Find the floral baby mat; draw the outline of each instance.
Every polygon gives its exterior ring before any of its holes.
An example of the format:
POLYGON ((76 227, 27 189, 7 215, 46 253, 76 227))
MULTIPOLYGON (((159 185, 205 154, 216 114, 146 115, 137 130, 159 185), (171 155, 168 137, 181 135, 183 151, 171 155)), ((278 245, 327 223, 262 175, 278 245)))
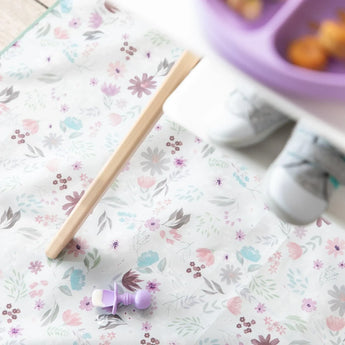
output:
POLYGON ((91 344, 238 345, 342 345, 345 338, 345 231, 324 218, 307 227, 295 227, 281 222, 265 206, 262 196, 261 173, 248 169, 239 156, 227 156, 163 116, 94 210, 74 239, 56 260, 48 260, 43 251, 142 110, 183 50, 165 36, 120 10, 110 13, 100 2, 76 0, 58 4, 0 56, 0 233, 2 245, 0 275, 0 343, 6 345, 62 344, 81 345, 91 344), (152 305, 146 310, 138 310, 131 306, 120 306, 115 316, 91 305, 92 289, 111 289, 115 281, 120 292, 147 289, 152 296, 152 305))

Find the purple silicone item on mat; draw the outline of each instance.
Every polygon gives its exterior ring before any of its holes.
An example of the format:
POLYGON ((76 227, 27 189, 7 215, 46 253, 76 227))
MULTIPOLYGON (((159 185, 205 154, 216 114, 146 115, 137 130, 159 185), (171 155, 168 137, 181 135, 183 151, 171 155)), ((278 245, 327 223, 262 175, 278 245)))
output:
POLYGON ((337 19, 337 11, 345 8, 345 0, 288 0, 282 1, 264 0, 264 9, 262 15, 257 20, 249 21, 243 18, 226 5, 225 0, 198 0, 198 10, 204 29, 204 33, 220 54, 233 64, 262 82, 277 90, 291 95, 321 99, 336 99, 345 100, 345 61, 331 60, 328 67, 325 71, 315 71, 306 69, 293 65, 286 60, 285 55, 288 44, 293 40, 307 34, 316 34, 311 27, 311 23, 317 23, 325 19, 337 19))
POLYGON ((112 307, 112 314, 116 315, 118 303, 122 303, 124 305, 134 305, 138 309, 145 309, 149 307, 151 303, 151 297, 150 293, 146 290, 139 290, 135 292, 137 293, 132 294, 130 293, 118 294, 118 288, 116 283, 114 283, 114 290, 103 290, 102 301, 104 307, 112 307))

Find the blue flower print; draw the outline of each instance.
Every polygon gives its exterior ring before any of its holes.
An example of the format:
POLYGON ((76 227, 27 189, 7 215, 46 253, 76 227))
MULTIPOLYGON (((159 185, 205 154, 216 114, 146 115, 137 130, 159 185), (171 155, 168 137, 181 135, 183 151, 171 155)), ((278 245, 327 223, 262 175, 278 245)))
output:
POLYGON ((84 275, 82 270, 81 269, 77 269, 72 271, 70 278, 71 288, 74 290, 81 290, 82 288, 85 284, 85 275, 84 275))
POLYGON ((72 10, 73 4, 73 0, 61 0, 60 3, 61 11, 64 13, 68 13, 72 10))
POLYGON ((246 259, 250 261, 256 262, 259 261, 261 257, 259 251, 250 246, 250 247, 245 246, 245 247, 242 248, 240 252, 242 256, 246 259))
POLYGON ((64 123, 67 127, 72 129, 75 130, 80 130, 82 128, 82 124, 81 120, 80 120, 75 117, 67 117, 64 121, 64 123))
POLYGON ((144 267, 149 266, 153 264, 159 260, 159 256, 157 252, 149 251, 141 254, 140 257, 138 257, 137 263, 138 267, 144 267))

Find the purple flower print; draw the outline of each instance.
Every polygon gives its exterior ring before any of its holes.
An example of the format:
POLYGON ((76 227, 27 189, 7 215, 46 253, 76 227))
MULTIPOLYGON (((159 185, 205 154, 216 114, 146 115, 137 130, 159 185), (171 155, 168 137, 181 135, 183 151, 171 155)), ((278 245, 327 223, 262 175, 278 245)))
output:
POLYGON ((340 261, 342 262, 339 262, 338 267, 342 269, 345 269, 345 262, 344 261, 340 261))
POLYGON ((260 335, 258 339, 252 339, 251 342, 254 345, 276 345, 280 342, 278 338, 272 339, 271 341, 271 336, 269 333, 265 339, 264 336, 260 335))
POLYGON ((69 26, 76 29, 80 27, 81 23, 81 22, 80 18, 75 18, 75 17, 71 19, 69 23, 69 26))
POLYGON ((223 185, 223 181, 222 178, 218 177, 215 179, 215 182, 216 186, 220 186, 219 187, 223 185))
POLYGON ((152 293, 156 293, 156 292, 160 291, 160 290, 158 286, 161 285, 155 278, 153 281, 148 281, 146 287, 147 290, 152 293))
POLYGON ((318 260, 314 260, 313 265, 314 263, 313 268, 318 270, 322 268, 323 266, 323 262, 321 260, 317 259, 318 260))
POLYGON ((64 104, 62 104, 60 108, 60 110, 61 112, 66 113, 69 109, 68 105, 64 104))
POLYGON ((151 322, 146 321, 142 323, 142 330, 146 331, 150 331, 152 327, 150 323, 151 322))
POLYGON ((144 92, 146 95, 150 95, 151 93, 150 89, 152 89, 156 88, 156 81, 153 80, 154 76, 152 76, 148 77, 147 73, 143 73, 141 80, 138 76, 133 77, 135 78, 128 81, 134 85, 128 87, 129 90, 132 90, 132 95, 136 95, 136 93, 139 98, 141 98, 144 92))
POLYGON ((92 306, 91 298, 86 296, 80 301, 80 305, 79 308, 83 310, 90 311, 93 309, 93 304, 92 306))
POLYGON ((96 86, 98 84, 98 80, 95 78, 91 78, 89 84, 92 86, 96 86))
POLYGON ((159 229, 160 225, 160 223, 159 219, 151 218, 152 219, 148 219, 145 223, 145 228, 146 226, 149 230, 154 231, 158 229, 159 229))
POLYGON ((177 167, 181 167, 181 168, 186 166, 186 159, 182 158, 175 158, 174 163, 175 166, 177 167))
POLYGON ((94 11, 91 15, 89 21, 89 26, 94 29, 100 28, 98 27, 103 23, 103 19, 102 18, 98 12, 94 11))
POLYGON ((28 268, 31 272, 37 275, 39 271, 41 271, 44 266, 43 265, 41 261, 36 261, 34 262, 30 262, 30 266, 28 268))
POLYGON ((240 230, 236 232, 236 236, 235 239, 240 241, 244 240, 245 236, 246 236, 244 232, 241 230, 240 230))
POLYGON ((73 196, 67 195, 65 198, 70 202, 65 204, 62 206, 63 210, 67 210, 66 215, 70 215, 76 205, 84 194, 85 193, 84 189, 79 195, 79 193, 75 191, 73 192, 73 196))
POLYGON ((40 310, 44 307, 45 303, 40 299, 39 298, 36 302, 35 300, 35 305, 34 309, 40 310))
POLYGON ((111 243, 111 247, 114 251, 115 250, 117 249, 119 245, 119 241, 117 240, 113 240, 111 243))
POLYGON ((22 330, 23 329, 17 326, 14 327, 11 327, 9 331, 8 332, 11 337, 15 337, 16 338, 17 336, 21 336, 22 334, 21 332, 22 330))
POLYGON ((108 85, 105 83, 104 83, 101 88, 101 90, 106 96, 110 97, 114 96, 120 92, 120 87, 118 87, 115 85, 109 83, 108 85))
POLYGON ((262 303, 258 303, 258 304, 255 308, 255 309, 257 312, 258 313, 264 313, 266 310, 266 306, 262 303))
POLYGON ((301 309, 307 312, 311 312, 316 310, 317 308, 316 306, 317 302, 312 300, 313 299, 307 298, 309 299, 303 299, 302 304, 302 305, 301 309))

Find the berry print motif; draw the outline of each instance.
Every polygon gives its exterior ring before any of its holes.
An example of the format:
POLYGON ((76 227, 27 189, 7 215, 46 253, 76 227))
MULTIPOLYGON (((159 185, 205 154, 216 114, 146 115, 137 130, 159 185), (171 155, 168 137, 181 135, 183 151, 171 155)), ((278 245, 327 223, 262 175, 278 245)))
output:
POLYGON ((123 44, 123 45, 120 49, 120 51, 126 55, 126 60, 130 60, 130 58, 134 56, 134 55, 137 51, 138 50, 134 47, 129 45, 128 41, 124 41, 123 44))
POLYGON ((201 271, 201 270, 206 268, 207 267, 203 264, 197 267, 194 261, 191 261, 189 265, 190 267, 186 269, 186 271, 188 274, 193 273, 193 278, 200 278, 202 276, 201 271))
POLYGON ((53 185, 59 185, 60 183, 59 189, 62 190, 67 189, 67 182, 71 181, 72 179, 69 175, 67 178, 63 178, 62 175, 63 174, 58 173, 55 180, 53 180, 53 185))
POLYGON ((24 144, 25 142, 25 138, 29 136, 30 134, 29 132, 21 133, 20 129, 16 129, 14 132, 14 133, 11 137, 12 140, 17 140, 17 143, 20 144, 24 144))
POLYGON ((19 315, 21 312, 22 311, 18 308, 16 308, 12 307, 12 304, 8 303, 10 304, 7 304, 5 309, 3 309, 2 314, 4 318, 5 316, 7 324, 8 323, 12 323, 15 320, 17 320, 19 315))
POLYGON ((183 145, 182 141, 177 140, 176 141, 174 136, 170 136, 168 142, 166 142, 166 146, 170 148, 172 148, 171 149, 170 153, 174 155, 175 153, 180 151, 182 145, 183 145))

